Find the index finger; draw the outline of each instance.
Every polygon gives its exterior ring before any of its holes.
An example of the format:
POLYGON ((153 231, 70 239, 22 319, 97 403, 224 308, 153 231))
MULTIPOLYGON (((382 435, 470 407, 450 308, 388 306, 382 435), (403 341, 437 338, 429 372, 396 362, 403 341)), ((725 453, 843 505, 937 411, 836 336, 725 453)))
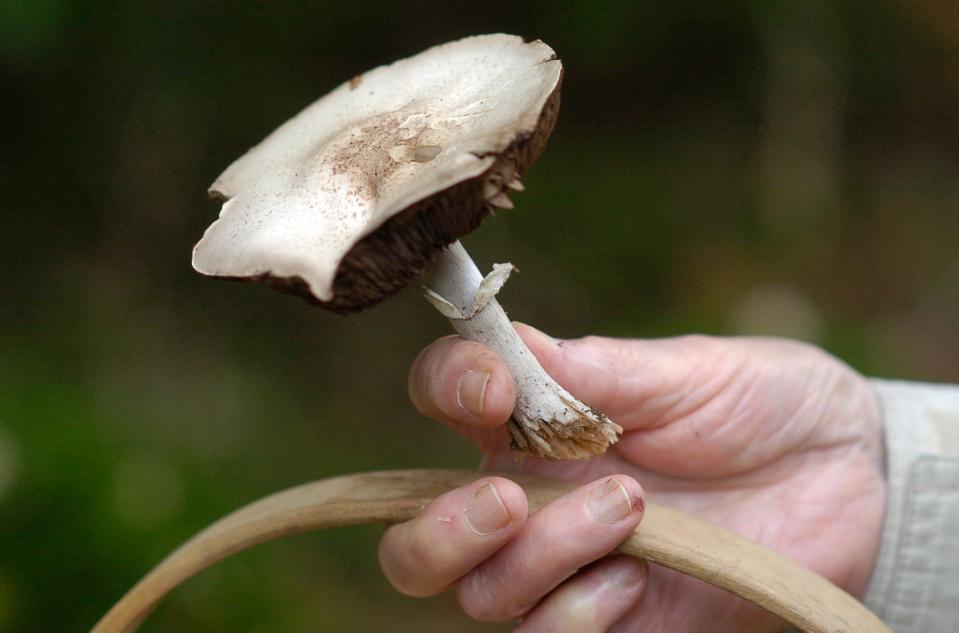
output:
POLYGON ((477 342, 467 341, 455 335, 439 339, 422 350, 413 362, 409 375, 408 386, 410 398, 416 408, 425 415, 445 423, 475 441, 483 448, 508 444, 508 433, 504 426, 511 416, 515 403, 515 384, 506 363, 493 351, 477 342))

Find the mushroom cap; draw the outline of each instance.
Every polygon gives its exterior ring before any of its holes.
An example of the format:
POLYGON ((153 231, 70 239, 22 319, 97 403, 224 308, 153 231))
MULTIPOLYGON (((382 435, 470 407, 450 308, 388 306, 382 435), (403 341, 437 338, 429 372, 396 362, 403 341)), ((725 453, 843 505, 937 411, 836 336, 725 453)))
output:
POLYGON ((224 202, 219 216, 192 251, 195 270, 210 276, 257 280, 342 313, 362 309, 392 294, 419 276, 435 252, 477 227, 510 182, 523 173, 541 152, 558 112, 562 66, 549 46, 539 41, 525 43, 519 36, 496 34, 471 37, 444 44, 353 78, 306 108, 229 166, 210 187, 210 195, 224 202))

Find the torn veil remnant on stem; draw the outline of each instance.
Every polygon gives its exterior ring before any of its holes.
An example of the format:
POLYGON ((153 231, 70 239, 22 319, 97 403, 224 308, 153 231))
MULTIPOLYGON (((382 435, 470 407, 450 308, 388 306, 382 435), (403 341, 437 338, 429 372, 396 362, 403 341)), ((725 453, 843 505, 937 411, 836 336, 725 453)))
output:
POLYGON ((484 344, 498 353, 510 369, 516 383, 516 404, 509 425, 513 446, 524 453, 554 459, 579 459, 603 452, 607 446, 615 442, 622 429, 603 414, 580 402, 548 375, 516 332, 506 314, 495 297, 513 269, 512 264, 495 264, 491 273, 483 277, 463 246, 457 242, 439 254, 428 270, 428 285, 424 290, 427 299, 446 317, 461 336, 484 344))

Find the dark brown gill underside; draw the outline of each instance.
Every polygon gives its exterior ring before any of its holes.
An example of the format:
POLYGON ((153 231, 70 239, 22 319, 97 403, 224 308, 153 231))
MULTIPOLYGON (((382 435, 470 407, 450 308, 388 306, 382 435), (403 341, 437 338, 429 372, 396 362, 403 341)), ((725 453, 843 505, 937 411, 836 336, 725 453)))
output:
MULTIPOLYGON (((493 208, 489 200, 504 191, 511 180, 523 176, 543 150, 556 122, 560 101, 560 82, 544 105, 536 128, 530 135, 516 140, 499 155, 493 166, 478 177, 465 181, 425 199, 400 212, 354 246, 341 261, 334 283, 334 299, 321 303, 300 283, 277 289, 295 292, 309 301, 336 312, 347 313, 365 309, 394 294, 420 277, 436 252, 476 229, 493 208)), ((263 279, 269 286, 278 287, 274 281, 263 279)))

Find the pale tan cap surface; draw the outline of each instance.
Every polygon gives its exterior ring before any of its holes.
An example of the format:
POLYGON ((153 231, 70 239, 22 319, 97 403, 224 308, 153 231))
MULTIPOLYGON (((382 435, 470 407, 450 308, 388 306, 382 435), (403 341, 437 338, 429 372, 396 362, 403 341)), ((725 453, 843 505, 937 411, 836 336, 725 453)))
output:
POLYGON ((231 165, 211 186, 210 192, 226 200, 219 216, 193 250, 193 267, 203 274, 225 277, 301 277, 318 300, 329 301, 333 296, 333 283, 339 263, 353 246, 392 217, 418 201, 482 174, 495 163, 495 155, 535 130, 544 105, 560 81, 562 69, 551 48, 539 41, 526 43, 518 36, 498 34, 472 37, 432 48, 415 56, 373 70, 346 83, 310 105, 231 165))

